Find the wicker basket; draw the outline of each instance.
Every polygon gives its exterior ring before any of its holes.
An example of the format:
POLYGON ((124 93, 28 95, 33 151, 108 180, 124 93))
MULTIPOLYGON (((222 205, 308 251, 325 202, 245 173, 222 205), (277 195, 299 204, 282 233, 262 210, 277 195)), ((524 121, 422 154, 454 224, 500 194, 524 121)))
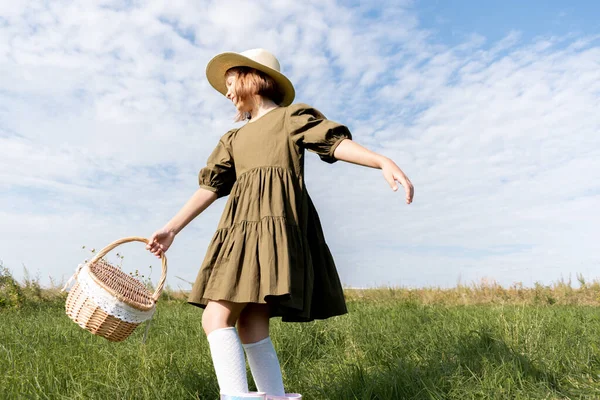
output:
POLYGON ((149 243, 144 237, 129 237, 115 241, 104 248, 89 262, 79 267, 74 276, 77 282, 70 291, 66 301, 66 312, 69 317, 80 326, 93 334, 101 336, 111 341, 117 342, 125 340, 140 323, 152 317, 155 310, 155 305, 162 292, 166 278, 167 262, 163 252, 162 259, 162 274, 154 293, 149 292, 143 283, 101 259, 110 251, 122 244, 135 241, 149 243))

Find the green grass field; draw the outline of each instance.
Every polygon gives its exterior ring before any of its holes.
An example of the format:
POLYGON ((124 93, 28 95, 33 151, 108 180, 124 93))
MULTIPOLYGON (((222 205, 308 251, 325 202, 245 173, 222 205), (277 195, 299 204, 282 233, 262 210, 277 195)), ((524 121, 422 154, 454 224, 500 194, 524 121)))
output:
MULTIPOLYGON (((520 283, 507 288, 488 282, 443 290, 439 288, 346 290, 350 314, 328 320, 302 324, 273 321, 271 335, 279 355, 287 391, 302 393, 306 399, 600 399, 600 282, 587 283, 580 277, 577 289, 568 282, 524 288, 520 283)), ((0 262, 0 399, 218 399, 218 390, 206 339, 201 327, 202 310, 184 303, 184 293, 164 290, 146 342, 142 341, 146 325, 142 324, 124 343, 111 343, 80 328, 64 314, 65 295, 55 288, 42 289, 37 281, 26 276, 24 283, 17 283, 0 262)))
MULTIPOLYGON (((305 324, 284 324, 277 320, 273 321, 272 336, 282 364, 286 389, 299 393, 310 399, 600 399, 600 316, 595 306, 515 304, 479 304, 469 305, 425 304, 421 301, 397 298, 384 291, 349 296, 349 315, 328 320, 305 324)), ((145 325, 141 325, 124 343, 113 343, 92 335, 75 325, 64 313, 62 300, 57 299, 0 309, 0 399, 217 399, 218 391, 206 340, 201 328, 201 310, 177 300, 161 302, 146 343, 142 343, 145 325)))

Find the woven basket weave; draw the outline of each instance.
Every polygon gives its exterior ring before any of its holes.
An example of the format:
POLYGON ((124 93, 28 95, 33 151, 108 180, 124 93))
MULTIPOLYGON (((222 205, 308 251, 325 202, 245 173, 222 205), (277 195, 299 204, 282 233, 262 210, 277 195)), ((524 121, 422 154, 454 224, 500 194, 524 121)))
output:
MULTIPOLYGON (((154 309, 156 303, 162 292, 166 280, 167 262, 163 252, 162 259, 162 273, 154 293, 149 292, 143 283, 106 262, 102 257, 121 244, 136 241, 148 243, 147 239, 140 237, 128 237, 115 241, 104 248, 85 266, 90 266, 87 272, 97 286, 106 291, 107 295, 124 304, 124 307, 130 307, 141 312, 148 312, 150 316, 154 309)), ((111 341, 117 342, 125 340, 141 322, 127 322, 118 316, 109 314, 98 305, 78 279, 76 283, 70 291, 66 301, 66 312, 69 317, 80 326, 93 334, 101 336, 111 341)), ((77 278, 79 270, 74 277, 77 278)))

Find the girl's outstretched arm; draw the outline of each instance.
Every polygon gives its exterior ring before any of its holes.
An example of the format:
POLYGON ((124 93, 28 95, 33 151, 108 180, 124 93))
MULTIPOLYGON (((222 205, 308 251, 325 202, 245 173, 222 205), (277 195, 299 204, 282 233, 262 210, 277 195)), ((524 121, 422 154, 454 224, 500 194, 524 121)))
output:
POLYGON ((406 200, 407 204, 411 204, 414 196, 414 188, 411 182, 401 169, 397 166, 393 160, 367 149, 351 140, 345 138, 337 147, 334 152, 334 156, 336 159, 368 167, 381 169, 386 180, 394 191, 398 191, 397 181, 404 187, 406 195, 406 200))
POLYGON ((162 228, 154 233, 150 239, 146 249, 155 255, 160 258, 163 252, 166 252, 172 243, 176 234, 180 232, 184 227, 201 213, 217 199, 217 194, 207 189, 199 188, 191 197, 175 216, 162 228))

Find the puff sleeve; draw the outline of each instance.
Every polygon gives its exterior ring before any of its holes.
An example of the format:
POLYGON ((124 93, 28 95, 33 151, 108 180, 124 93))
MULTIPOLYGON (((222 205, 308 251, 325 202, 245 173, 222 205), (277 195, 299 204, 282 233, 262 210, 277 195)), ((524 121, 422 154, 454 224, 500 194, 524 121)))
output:
POLYGON ((200 170, 198 177, 200 187, 216 193, 219 198, 226 196, 230 193, 236 180, 236 174, 234 162, 232 154, 231 143, 231 138, 235 130, 232 130, 222 137, 216 147, 208 158, 206 166, 200 170))
POLYGON ((317 110, 305 104, 296 104, 288 107, 286 122, 288 130, 292 139, 300 148, 304 148, 312 152, 317 153, 322 160, 329 163, 333 163, 337 161, 333 155, 338 145, 345 139, 352 139, 352 136, 347 127, 336 122, 329 120, 321 113, 317 110))

